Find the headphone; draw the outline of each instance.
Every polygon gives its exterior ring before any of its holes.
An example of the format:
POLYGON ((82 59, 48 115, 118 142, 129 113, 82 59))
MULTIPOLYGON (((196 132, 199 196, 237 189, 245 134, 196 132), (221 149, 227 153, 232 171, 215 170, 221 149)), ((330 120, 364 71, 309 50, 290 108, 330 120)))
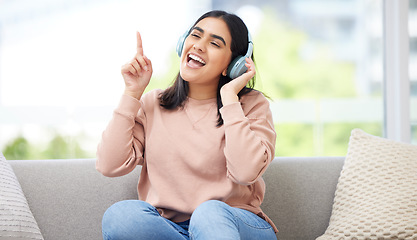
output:
MULTIPOLYGON (((253 44, 251 36, 248 30, 248 49, 245 55, 236 57, 229 65, 227 71, 227 76, 231 78, 232 79, 236 78, 240 76, 247 71, 247 67, 245 66, 246 60, 244 60, 248 57, 250 58, 253 52, 253 44)), ((177 44, 176 51, 179 57, 181 57, 183 49, 184 43, 185 41, 192 29, 191 28, 185 32, 179 39, 177 44)))

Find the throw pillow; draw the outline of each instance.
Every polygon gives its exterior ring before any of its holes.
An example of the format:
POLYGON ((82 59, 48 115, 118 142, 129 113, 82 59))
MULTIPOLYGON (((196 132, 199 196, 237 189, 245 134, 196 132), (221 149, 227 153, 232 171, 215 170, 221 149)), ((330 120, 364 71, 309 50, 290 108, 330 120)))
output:
POLYGON ((26 199, 19 183, 10 165, 6 160, 0 151, 0 239, 26 239, 43 240, 40 230, 31 211, 30 210, 26 199))
POLYGON ((328 228, 323 235, 315 240, 342 239, 404 239, 417 240, 417 146, 398 142, 370 135, 358 129, 354 129, 351 134, 346 159, 337 185, 332 212, 328 228))

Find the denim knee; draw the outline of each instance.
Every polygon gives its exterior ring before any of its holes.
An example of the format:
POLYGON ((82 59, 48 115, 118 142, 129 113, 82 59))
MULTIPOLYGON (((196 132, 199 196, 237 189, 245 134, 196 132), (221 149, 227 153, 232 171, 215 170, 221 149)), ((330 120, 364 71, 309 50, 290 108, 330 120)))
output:
POLYGON ((146 212, 151 213, 155 208, 151 205, 145 202, 136 200, 125 200, 116 203, 109 207, 104 214, 102 220, 102 231, 104 239, 132 239, 129 235, 133 235, 133 232, 130 230, 137 228, 138 223, 135 219, 141 219, 137 216, 142 212, 146 212))
POLYGON ((219 209, 217 208, 225 209, 229 207, 229 205, 228 205, 222 201, 218 200, 209 200, 202 203, 198 206, 194 212, 194 213, 197 211, 209 211, 213 209, 219 209))
POLYGON ((151 212, 156 210, 153 206, 146 202, 137 200, 124 200, 115 203, 108 208, 105 212, 103 216, 103 223, 108 221, 112 221, 113 223, 117 218, 117 221, 122 221, 126 220, 126 216, 131 214, 132 210, 141 211, 147 211, 151 212))
POLYGON ((239 239, 238 225, 234 216, 231 211, 231 207, 225 203, 221 201, 215 200, 210 200, 203 203, 196 208, 193 213, 190 220, 190 228, 189 226, 190 239, 204 239, 202 240, 211 239, 239 239))
POLYGON ((227 204, 221 201, 217 200, 210 200, 205 202, 204 202, 197 207, 192 214, 191 219, 191 221, 196 220, 203 218, 205 222, 209 221, 211 217, 217 219, 217 218, 222 216, 226 216, 229 211, 228 209, 229 207, 227 204))
POLYGON ((142 239, 165 240, 169 239, 172 240, 183 240, 188 239, 188 232, 180 226, 161 216, 155 207, 146 202, 138 200, 127 200, 113 204, 105 213, 103 217, 102 226, 103 239, 108 240, 133 240, 142 239))
POLYGON ((277 239, 271 225, 252 212, 237 208, 232 207, 223 202, 214 200, 205 202, 198 206, 191 216, 189 232, 191 239, 208 240, 214 239, 223 240, 245 239, 256 240, 277 239))

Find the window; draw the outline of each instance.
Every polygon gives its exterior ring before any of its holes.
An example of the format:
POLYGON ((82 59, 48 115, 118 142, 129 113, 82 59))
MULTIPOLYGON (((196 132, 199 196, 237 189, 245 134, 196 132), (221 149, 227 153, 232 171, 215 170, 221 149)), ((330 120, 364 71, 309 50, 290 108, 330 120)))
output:
MULTIPOLYGON (((384 131, 383 81, 384 77, 383 60, 383 34, 382 1, 310 1, 294 0, 292 1, 279 1, 283 4, 276 4, 276 1, 265 1, 257 6, 262 12, 260 24, 250 31, 256 32, 254 51, 263 90, 273 99, 272 106, 277 132, 277 156, 345 155, 351 129, 361 128, 370 133, 381 136, 384 131)), ((255 17, 253 7, 245 9, 238 5, 233 8, 231 2, 215 1, 217 5, 213 8, 227 8, 232 11, 240 12, 250 23, 255 17)))
POLYGON ((417 0, 410 0, 409 5, 409 22, 408 26, 410 46, 409 53, 410 51, 409 62, 410 87, 410 111, 411 133, 411 141, 413 144, 417 144, 417 0))
MULTIPOLYGON (((136 1, 132 0, 120 1, 113 0, 103 1, 36 1, 23 4, 17 0, 0 2, 0 149, 8 159, 71 158, 94 158, 97 143, 115 108, 123 91, 123 81, 120 75, 120 66, 133 56, 135 49, 135 31, 139 30, 142 35, 145 53, 154 63, 154 76, 148 89, 168 87, 178 70, 178 58, 175 54, 175 48, 178 38, 195 19, 210 9, 222 9, 239 14, 247 24, 254 40, 254 54, 258 70, 257 87, 270 97, 278 137, 276 155, 281 156, 326 156, 345 155, 351 129, 361 128, 369 133, 382 136, 387 134, 384 83, 386 76, 384 67, 385 45, 384 0, 268 0, 258 1, 222 0, 136 1)), ((410 120, 412 141, 417 143, 417 71, 417 36, 416 24, 409 24, 410 40, 410 120)), ((417 0, 410 0, 407 9, 410 23, 417 19, 417 0)))

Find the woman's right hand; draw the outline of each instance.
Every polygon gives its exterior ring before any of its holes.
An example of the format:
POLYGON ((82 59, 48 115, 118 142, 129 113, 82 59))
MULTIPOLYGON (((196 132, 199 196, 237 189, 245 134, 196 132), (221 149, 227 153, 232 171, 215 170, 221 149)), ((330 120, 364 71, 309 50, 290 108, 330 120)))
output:
POLYGON ((139 99, 144 91, 146 87, 149 83, 153 71, 151 62, 143 53, 142 41, 141 36, 139 32, 137 32, 137 51, 135 57, 130 61, 121 67, 121 71, 125 84, 125 94, 133 97, 139 99))

